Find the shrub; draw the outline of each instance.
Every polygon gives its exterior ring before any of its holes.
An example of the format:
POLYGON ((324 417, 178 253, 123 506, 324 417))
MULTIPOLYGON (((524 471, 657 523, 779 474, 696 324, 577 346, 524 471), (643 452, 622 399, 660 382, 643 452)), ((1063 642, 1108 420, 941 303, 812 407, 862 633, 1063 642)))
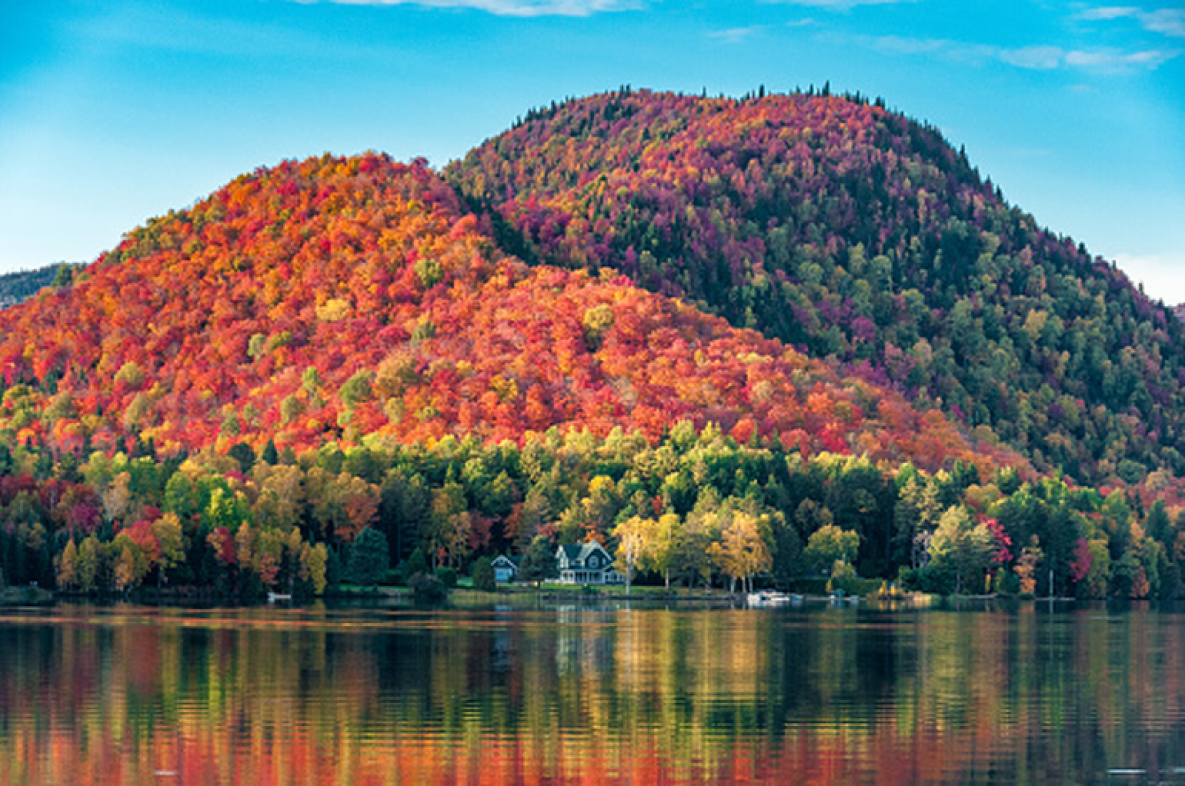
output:
POLYGON ((956 588, 956 573, 953 566, 949 561, 945 562, 932 561, 919 572, 919 588, 924 592, 942 595, 950 595, 954 593, 956 588))
POLYGON ((1021 594, 1021 585, 1019 577, 1012 570, 1001 570, 997 572, 996 590, 999 594, 1007 596, 1016 596, 1021 594))
POLYGON ((414 598, 417 603, 439 603, 447 598, 448 590, 444 584, 437 576, 424 573, 417 573, 411 579, 409 583, 414 598))

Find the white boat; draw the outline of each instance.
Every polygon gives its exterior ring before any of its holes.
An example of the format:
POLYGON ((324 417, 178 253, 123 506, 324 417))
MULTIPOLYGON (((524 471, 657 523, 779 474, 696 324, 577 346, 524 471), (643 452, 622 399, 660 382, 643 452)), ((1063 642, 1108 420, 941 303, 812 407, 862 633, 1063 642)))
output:
POLYGON ((791 602, 800 597, 778 592, 766 591, 768 592, 756 592, 747 594, 747 603, 749 607, 756 608, 776 607, 790 604, 791 602))

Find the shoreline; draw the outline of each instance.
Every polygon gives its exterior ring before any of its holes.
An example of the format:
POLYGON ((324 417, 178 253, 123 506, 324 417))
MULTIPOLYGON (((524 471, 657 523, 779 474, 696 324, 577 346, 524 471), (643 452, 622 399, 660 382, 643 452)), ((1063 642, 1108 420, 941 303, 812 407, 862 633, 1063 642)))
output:
POLYGON ((425 608, 466 608, 503 605, 521 607, 543 604, 612 605, 668 605, 677 607, 763 610, 826 606, 856 608, 863 607, 879 611, 961 608, 971 605, 982 608, 988 605, 1059 604, 1124 600, 1115 598, 1081 599, 1069 597, 1042 598, 995 595, 957 595, 945 596, 914 592, 888 597, 872 593, 862 596, 821 595, 816 593, 776 593, 771 590, 760 591, 792 598, 791 602, 756 607, 748 602, 747 593, 734 593, 721 589, 668 589, 648 586, 636 587, 627 595, 622 586, 592 587, 546 584, 539 588, 527 585, 502 585, 493 593, 462 586, 451 588, 445 599, 437 603, 417 603, 411 588, 391 586, 361 587, 346 585, 322 596, 289 596, 269 593, 255 597, 237 597, 189 588, 140 588, 129 594, 88 594, 47 590, 36 586, 8 587, 0 589, 0 606, 42 606, 70 603, 103 605, 122 602, 151 606, 213 606, 293 608, 321 604, 363 607, 370 604, 380 607, 394 604, 425 608))

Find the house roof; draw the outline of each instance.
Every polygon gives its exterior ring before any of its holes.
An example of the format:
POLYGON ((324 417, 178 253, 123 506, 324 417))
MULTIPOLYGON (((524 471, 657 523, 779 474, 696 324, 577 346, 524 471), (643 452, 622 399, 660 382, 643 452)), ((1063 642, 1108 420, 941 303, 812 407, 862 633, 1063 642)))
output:
POLYGON ((572 565, 583 566, 594 553, 601 553, 605 555, 608 567, 612 562, 612 558, 599 542, 593 541, 576 544, 560 545, 556 557, 572 565))

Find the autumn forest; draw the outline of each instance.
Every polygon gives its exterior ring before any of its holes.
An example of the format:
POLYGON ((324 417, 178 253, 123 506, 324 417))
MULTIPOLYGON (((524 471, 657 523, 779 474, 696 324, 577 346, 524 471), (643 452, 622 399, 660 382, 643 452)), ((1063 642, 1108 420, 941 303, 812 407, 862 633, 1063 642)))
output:
POLYGON ((270 590, 318 595, 352 579, 355 545, 380 535, 395 566, 414 557, 465 574, 479 558, 596 539, 642 580, 669 586, 794 586, 804 580, 878 578, 933 592, 1177 598, 1185 591, 1185 456, 1178 445, 1185 421, 1185 337, 1177 317, 1083 247, 1037 226, 935 130, 861 97, 808 93, 712 98, 622 90, 540 108, 441 171, 377 154, 289 161, 242 176, 191 207, 150 220, 89 266, 67 268, 33 299, 0 311, 0 577, 78 593, 130 592, 141 586, 247 598, 270 590))

